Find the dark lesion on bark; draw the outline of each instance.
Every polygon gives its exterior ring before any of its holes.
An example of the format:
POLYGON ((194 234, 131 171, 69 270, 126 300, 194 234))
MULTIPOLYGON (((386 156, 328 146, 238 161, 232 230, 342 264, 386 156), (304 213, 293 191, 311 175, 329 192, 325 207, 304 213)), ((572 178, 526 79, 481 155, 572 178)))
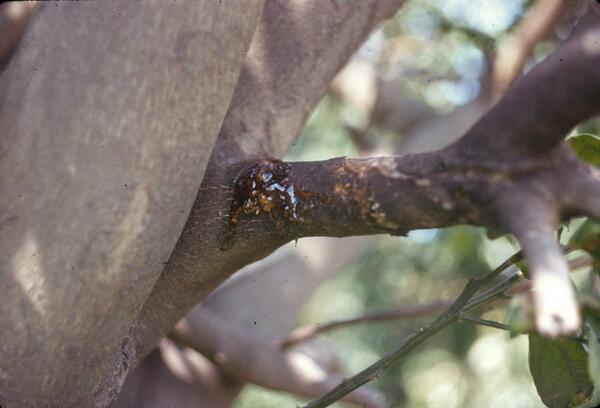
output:
POLYGON ((234 178, 233 185, 233 196, 221 249, 226 250, 231 247, 240 215, 253 216, 268 215, 272 221, 277 221, 277 225, 281 225, 281 220, 294 221, 299 219, 297 208, 298 202, 293 186, 287 177, 291 169, 291 165, 280 160, 274 159, 266 159, 235 166, 241 169, 234 178))
POLYGON ((406 173, 399 170, 402 164, 409 168, 412 161, 410 157, 381 157, 366 159, 337 158, 321 162, 295 162, 289 163, 272 159, 244 162, 232 167, 237 169, 231 182, 233 191, 229 214, 225 222, 221 250, 231 249, 237 236, 248 237, 251 222, 260 222, 263 228, 269 228, 285 240, 314 235, 346 236, 353 234, 368 234, 385 233, 402 236, 414 226, 408 217, 398 215, 403 211, 409 216, 419 213, 418 222, 438 226, 446 223, 446 216, 439 217, 441 207, 446 215, 454 205, 449 203, 448 194, 427 175, 420 172, 406 173), (423 221, 427 217, 431 217, 431 221, 423 221))
POLYGON ((268 219, 278 234, 292 240, 309 234, 316 227, 312 224, 319 223, 321 228, 328 224, 317 222, 335 218, 339 221, 347 220, 349 226, 358 220, 373 232, 390 233, 395 235, 405 233, 397 224, 387 218, 381 206, 375 199, 375 191, 362 161, 342 158, 323 162, 288 163, 274 159, 246 162, 234 167, 240 169, 233 181, 233 196, 221 249, 226 250, 232 246, 240 219, 248 220, 259 217, 268 219))
POLYGON ((226 137, 214 151, 188 222, 176 247, 139 319, 137 348, 142 356, 148 353, 173 324, 204 296, 235 271, 266 256, 287 242, 304 236, 325 236, 338 237, 384 233, 401 234, 414 229, 434 228, 466 223, 514 233, 523 245, 533 281, 537 328, 540 333, 556 336, 571 333, 579 327, 580 319, 566 264, 557 243, 552 241, 558 221, 569 215, 586 215, 600 218, 600 173, 578 161, 562 140, 573 126, 600 112, 600 70, 592 69, 600 64, 599 29, 597 28, 569 43, 530 71, 510 88, 506 95, 457 142, 441 151, 400 157, 361 159, 337 158, 320 162, 299 162, 285 163, 271 159, 248 160, 246 154, 231 154, 237 145, 228 143, 226 137), (544 277, 557 278, 549 292, 544 277))
MULTIPOLYGON (((469 158, 470 162, 461 165, 462 150, 459 142, 443 150, 415 155, 353 159, 343 157, 317 162, 284 162, 276 160, 264 160, 240 165, 241 171, 232 183, 234 194, 226 229, 231 235, 226 237, 230 242, 234 232, 239 238, 236 243, 254 248, 269 235, 273 241, 281 244, 301 237, 314 236, 330 236, 337 237, 385 233, 400 235, 417 228, 434 228, 466 223, 514 233, 521 242, 532 263, 534 282, 544 282, 543 276, 558 275, 564 282, 559 285, 564 300, 560 302, 546 302, 543 294, 538 294, 539 301, 549 303, 537 309, 544 318, 537 329, 552 336, 571 332, 578 327, 579 319, 567 271, 554 267, 549 273, 544 263, 536 264, 534 259, 546 259, 549 255, 562 260, 559 247, 551 243, 553 232, 562 218, 575 214, 596 216, 600 195, 598 172, 577 159, 563 141, 549 153, 522 158, 514 149, 507 148, 503 155, 492 160, 469 158), (539 247, 540 237, 547 237, 549 244, 539 247), (510 168, 506 164, 518 161, 521 165, 510 168), (545 323, 550 317, 559 323, 545 323), (486 163, 481 167, 470 163, 486 163), (564 303, 570 307, 556 306, 564 303)), ((484 143, 475 147, 484 152, 484 143)))

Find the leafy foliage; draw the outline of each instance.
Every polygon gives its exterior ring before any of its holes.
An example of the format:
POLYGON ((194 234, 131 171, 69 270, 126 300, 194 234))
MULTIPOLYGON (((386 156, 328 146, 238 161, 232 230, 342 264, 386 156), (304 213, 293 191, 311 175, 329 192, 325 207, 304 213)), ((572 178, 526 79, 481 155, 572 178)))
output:
MULTIPOLYGON (((587 306, 585 316, 585 333, 587 337, 587 347, 573 340, 549 340, 533 334, 529 335, 529 364, 531 373, 539 395, 545 404, 549 407, 569 407, 592 408, 597 407, 600 403, 600 314, 597 308, 587 306)), ((600 222, 588 219, 581 223, 569 240, 569 247, 586 250, 594 259, 594 269, 597 273, 600 259, 600 222)))
POLYGON ((550 408, 576 407, 589 399, 594 389, 594 385, 590 377, 588 369, 588 354, 581 343, 570 340, 552 340, 533 334, 529 334, 529 362, 531 374, 542 401, 550 408))
POLYGON ((589 374, 595 385, 594 393, 590 399, 580 408, 595 408, 600 406, 600 316, 597 317, 588 317, 588 318, 584 326, 588 339, 589 363, 589 374))

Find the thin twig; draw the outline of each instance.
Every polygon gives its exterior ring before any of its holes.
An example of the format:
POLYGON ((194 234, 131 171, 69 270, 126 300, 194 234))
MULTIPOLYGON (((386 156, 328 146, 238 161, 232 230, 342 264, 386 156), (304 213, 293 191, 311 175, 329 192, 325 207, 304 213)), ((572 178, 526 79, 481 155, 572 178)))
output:
POLYGON ((459 320, 461 320, 474 323, 481 326, 485 326, 507 331, 511 331, 508 325, 498 322, 490 320, 484 319, 479 318, 462 312, 459 316, 459 320))
POLYGON ((340 328, 359 324, 369 322, 388 321, 406 319, 411 319, 434 315, 443 311, 453 303, 456 299, 447 299, 427 304, 407 306, 390 310, 379 311, 370 313, 350 319, 345 319, 335 320, 321 324, 313 324, 301 327, 291 332, 277 343, 277 347, 284 349, 296 344, 307 340, 323 333, 340 328))
MULTIPOLYGON (((345 395, 363 385, 380 377, 385 369, 405 356, 423 342, 437 333, 451 323, 456 321, 460 313, 467 309, 471 309, 481 305, 493 297, 492 292, 488 291, 472 300, 471 299, 479 289, 492 282, 494 278, 511 265, 523 258, 521 251, 512 256, 492 272, 483 278, 479 279, 471 279, 467 284, 455 302, 443 313, 430 323, 405 338, 397 349, 382 358, 356 375, 344 381, 324 396, 307 404, 304 408, 324 408, 337 401, 345 395)), ((495 294, 502 293, 515 282, 523 277, 520 271, 495 287, 495 294)))
MULTIPOLYGON (((430 316, 440 313, 452 304, 457 299, 446 299, 422 305, 412 305, 395 308, 390 310, 376 311, 352 318, 335 320, 323 323, 310 324, 305 326, 300 327, 292 331, 284 337, 275 342, 275 347, 281 349, 285 349, 323 334, 334 330, 360 324, 375 322, 382 322, 411 319, 430 316)), ((573 271, 583 267, 591 266, 593 260, 588 254, 584 254, 569 261, 570 270, 573 271)), ((506 295, 510 296, 531 290, 531 281, 525 280, 512 286, 506 291, 506 295)), ((573 249, 565 248, 568 253, 573 249)))
MULTIPOLYGON (((462 312, 459 316, 459 320, 467 321, 479 325, 498 329, 508 331, 512 331, 508 325, 498 322, 490 320, 478 318, 462 312)), ((570 340, 575 341, 582 344, 587 344, 587 340, 583 337, 578 335, 574 335, 564 338, 570 340)), ((527 332, 516 333, 518 334, 540 334, 533 331, 529 331, 527 332)))

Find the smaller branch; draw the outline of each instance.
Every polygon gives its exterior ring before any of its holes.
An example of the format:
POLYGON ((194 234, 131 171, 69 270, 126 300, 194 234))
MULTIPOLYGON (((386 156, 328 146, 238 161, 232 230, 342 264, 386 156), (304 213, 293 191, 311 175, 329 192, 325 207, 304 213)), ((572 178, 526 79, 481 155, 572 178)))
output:
MULTIPOLYGON (((594 260, 588 253, 584 253, 584 254, 568 261, 570 271, 574 271, 581 268, 593 266, 594 260)), ((576 249, 573 249, 569 248, 568 251, 570 252, 576 249)))
POLYGON ((276 343, 277 348, 284 349, 301 342, 308 340, 326 332, 341 328, 369 322, 377 322, 397 320, 411 319, 428 316, 440 313, 451 305, 456 299, 448 299, 422 305, 407 306, 385 311, 375 312, 354 318, 350 319, 336 320, 320 324, 313 324, 298 328, 276 343))
MULTIPOLYGON (((335 320, 328 322, 318 324, 311 324, 297 328, 281 339, 276 342, 275 346, 280 349, 285 349, 331 331, 347 327, 366 323, 413 319, 423 317, 427 317, 441 312, 451 305, 457 299, 446 299, 422 305, 414 305, 404 306, 388 310, 372 312, 355 318, 335 320)), ((584 254, 569 261, 569 269, 573 271, 583 267, 587 267, 592 265, 593 260, 588 254, 584 254)), ((511 287, 506 291, 506 295, 510 296, 531 290, 531 281, 525 280, 511 287)))
POLYGON ((477 324, 478 325, 495 328, 500 330, 511 331, 508 325, 494 321, 485 319, 478 318, 470 315, 466 313, 461 313, 458 318, 461 320, 477 324))
POLYGON ((494 60, 491 79, 494 96, 498 97, 503 94, 506 89, 520 74, 535 45, 547 37, 562 15, 567 3, 561 0, 539 0, 534 3, 529 14, 522 18, 514 30, 501 45, 494 60))
MULTIPOLYGON (((490 327, 506 331, 512 331, 508 325, 498 322, 490 320, 478 318, 465 313, 460 313, 459 320, 470 322, 481 326, 490 327)), ((586 339, 580 336, 575 335, 566 337, 566 339, 578 342, 582 344, 587 344, 586 339)), ((533 331, 525 333, 517 333, 520 334, 529 334, 531 333, 540 334, 533 331)))
POLYGON ((546 209, 544 202, 540 203, 530 200, 527 208, 522 211, 523 216, 529 219, 530 223, 526 226, 516 218, 511 220, 513 232, 518 239, 527 257, 529 275, 533 282, 533 297, 536 313, 536 329, 540 334, 555 338, 572 333, 580 327, 581 319, 574 289, 569 274, 569 266, 563 254, 563 249, 556 240, 555 234, 557 221, 557 216, 553 210, 546 209))
POLYGON ((405 356, 423 342, 437 333, 451 323, 455 322, 463 311, 480 306, 495 296, 503 293, 509 287, 522 278, 523 274, 519 271, 492 289, 471 300, 478 290, 490 283, 503 271, 516 262, 522 259, 521 251, 512 256, 492 272, 481 279, 471 279, 467 284, 455 302, 442 314, 432 322, 406 337, 398 348, 350 379, 345 380, 332 390, 317 400, 308 404, 303 408, 323 408, 337 401, 359 387, 380 377, 385 369, 405 356))
POLYGON ((509 289, 513 287, 519 281, 523 278, 523 274, 519 269, 517 272, 496 286, 486 291, 475 297, 470 301, 467 304, 464 308, 464 311, 467 312, 471 311, 487 303, 495 298, 499 296, 504 296, 509 289))
MULTIPOLYGON (((182 320, 169 335, 172 340, 181 345, 195 350, 209 359, 226 374, 238 380, 281 391, 288 392, 309 398, 314 398, 331 388, 342 378, 340 373, 332 372, 319 354, 319 361, 300 349, 284 352, 273 349, 269 344, 243 328, 233 326, 206 308, 199 307, 182 320)), ((386 405, 382 396, 375 390, 364 388, 353 392, 344 397, 344 401, 358 406, 372 408, 384 408, 386 405)))

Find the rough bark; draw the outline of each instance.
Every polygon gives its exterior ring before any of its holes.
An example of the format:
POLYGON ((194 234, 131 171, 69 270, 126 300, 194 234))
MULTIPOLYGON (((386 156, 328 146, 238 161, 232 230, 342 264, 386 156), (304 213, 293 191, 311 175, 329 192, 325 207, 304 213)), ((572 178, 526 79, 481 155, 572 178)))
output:
POLYGON ((228 105, 262 7, 261 1, 227 2, 204 1, 189 3, 118 3, 108 7, 100 3, 44 3, 37 11, 21 44, 0 76, 0 319, 0 406, 77 406, 106 405, 123 377, 131 344, 126 337, 134 319, 160 273, 182 229, 196 195, 212 147, 228 105))

